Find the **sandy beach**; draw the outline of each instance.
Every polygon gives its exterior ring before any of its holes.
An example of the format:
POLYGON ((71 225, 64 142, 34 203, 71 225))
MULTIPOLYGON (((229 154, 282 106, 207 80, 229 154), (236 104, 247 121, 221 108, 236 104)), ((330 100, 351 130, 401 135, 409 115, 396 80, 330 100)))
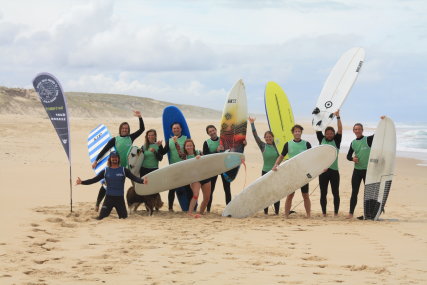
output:
MULTIPOLYGON (((268 217, 262 212, 248 219, 235 219, 220 217, 225 204, 222 183, 218 180, 214 196, 212 213, 195 220, 180 211, 176 199, 173 213, 167 211, 167 192, 160 193, 165 206, 149 218, 143 206, 126 220, 119 220, 114 210, 111 216, 101 221, 93 220, 96 215, 94 207, 99 185, 74 186, 77 176, 86 179, 94 176, 87 154, 87 133, 101 122, 116 136, 120 122, 129 121, 132 133, 137 127, 137 119, 133 117, 108 119, 71 119, 71 132, 73 183, 73 212, 70 214, 69 168, 66 156, 48 119, 14 115, 0 115, 0 159, 3 164, 0 173, 1 220, 0 243, 0 284, 236 284, 426 284, 427 280, 427 167, 417 166, 418 160, 397 157, 395 175, 382 222, 346 220, 351 192, 350 181, 353 165, 345 159, 345 153, 340 153, 339 159, 341 178, 340 190, 341 204, 339 217, 333 217, 332 193, 328 193, 328 217, 322 217, 319 201, 320 192, 317 188, 311 196, 312 218, 306 220, 303 204, 299 205, 290 219, 283 218, 283 202, 278 216, 274 216, 271 208, 268 217)), ((246 154, 246 170, 242 168, 232 186, 233 196, 261 175, 262 157, 252 135, 248 131, 246 154)), ((215 121, 189 119, 188 123, 197 148, 201 149, 206 138, 205 127, 215 121)), ((156 128, 162 140, 161 118, 144 118, 146 129, 156 128)), ((355 217, 363 214, 363 188, 361 188, 355 217)), ((258 132, 261 136, 268 127, 266 122, 256 122, 258 132)), ((298 190, 293 201, 295 205, 302 200, 298 190)), ((317 187, 318 179, 310 182, 310 192, 317 187)), ((141 146, 144 140, 142 135, 134 144, 141 146)), ((314 131, 308 125, 305 133, 313 135, 314 131)), ((164 158, 160 166, 168 164, 164 158)))

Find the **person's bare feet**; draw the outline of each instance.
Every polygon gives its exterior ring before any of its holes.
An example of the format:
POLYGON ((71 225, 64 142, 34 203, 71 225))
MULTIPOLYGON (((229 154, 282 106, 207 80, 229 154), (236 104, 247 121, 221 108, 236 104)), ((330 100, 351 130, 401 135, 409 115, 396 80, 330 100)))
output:
POLYGON ((95 212, 98 212, 99 210, 99 206, 97 204, 95 207, 95 212))
POLYGON ((350 214, 345 218, 349 219, 353 219, 353 214, 350 214))

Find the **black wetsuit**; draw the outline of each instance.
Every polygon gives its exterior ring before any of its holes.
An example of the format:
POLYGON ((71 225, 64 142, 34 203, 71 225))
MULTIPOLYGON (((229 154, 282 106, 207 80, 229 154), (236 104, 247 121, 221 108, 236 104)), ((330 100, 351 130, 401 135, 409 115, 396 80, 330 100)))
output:
MULTIPOLYGON (((334 204, 334 213, 337 214, 339 210, 340 202, 339 188, 340 180, 340 175, 337 166, 336 169, 328 168, 327 171, 319 175, 319 185, 321 194, 320 198, 320 202, 323 214, 326 214, 327 200, 328 184, 330 183, 333 196, 334 204)), ((342 134, 336 133, 333 140, 337 149, 339 150, 342 139, 342 134)), ((322 144, 322 140, 325 138, 322 132, 318 131, 316 133, 319 144, 322 144)))
POLYGON ((96 218, 99 220, 109 216, 113 207, 116 208, 117 213, 120 219, 127 218, 127 211, 124 198, 124 189, 125 177, 127 177, 133 181, 139 183, 143 183, 143 180, 133 175, 130 170, 122 167, 115 168, 111 168, 107 167, 104 171, 101 172, 96 176, 94 178, 82 181, 81 184, 85 185, 89 185, 97 182, 105 178, 107 184, 106 195, 105 199, 98 217, 96 218))
MULTIPOLYGON (((220 174, 221 179, 223 184, 223 187, 225 195, 225 201, 227 205, 231 200, 231 189, 230 182, 226 181, 226 180, 222 174, 220 174)), ((211 178, 211 192, 210 199, 207 206, 207 212, 210 212, 213 198, 213 192, 214 192, 218 176, 215 176, 211 178)), ((219 153, 217 151, 211 152, 208 146, 208 144, 206 140, 203 145, 203 154, 206 155, 215 153, 219 153)), ((219 140, 219 137, 215 140, 215 141, 219 140)))
MULTIPOLYGON (((352 192, 350 202, 350 208, 349 213, 353 215, 355 208, 357 204, 357 199, 360 185, 362 180, 365 182, 366 176, 366 169, 358 169, 354 168, 351 181, 352 187, 352 192)), ((351 144, 346 158, 350 161, 353 161, 353 156, 354 150, 351 144)), ((371 147, 374 136, 373 135, 367 137, 367 143, 369 147, 371 147)), ((356 140, 361 140, 365 137, 363 136, 360 138, 356 138, 356 140)))

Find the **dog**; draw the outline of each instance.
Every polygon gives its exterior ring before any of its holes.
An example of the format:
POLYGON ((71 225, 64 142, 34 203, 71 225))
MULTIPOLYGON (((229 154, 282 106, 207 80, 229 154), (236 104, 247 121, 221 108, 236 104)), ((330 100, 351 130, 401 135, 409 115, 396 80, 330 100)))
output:
POLYGON ((132 186, 128 189, 126 197, 128 206, 130 211, 136 212, 137 208, 141 205, 139 204, 145 203, 145 206, 149 216, 153 216, 153 210, 156 209, 157 213, 159 210, 163 205, 164 204, 161 199, 160 194, 144 195, 139 195, 135 192, 135 188, 132 186))

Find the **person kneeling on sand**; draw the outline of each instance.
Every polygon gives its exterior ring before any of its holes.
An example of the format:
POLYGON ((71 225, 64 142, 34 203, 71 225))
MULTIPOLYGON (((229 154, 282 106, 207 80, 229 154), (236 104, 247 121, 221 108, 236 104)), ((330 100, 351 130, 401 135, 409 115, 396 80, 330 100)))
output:
POLYGON ((78 185, 90 185, 104 179, 107 185, 106 193, 106 197, 103 203, 101 210, 97 219, 100 220, 109 216, 113 207, 115 208, 120 219, 127 218, 128 215, 124 198, 124 192, 125 176, 137 183, 143 184, 143 183, 147 184, 148 182, 146 178, 143 180, 133 175, 129 169, 120 166, 120 155, 116 152, 111 152, 108 161, 108 167, 93 178, 82 181, 78 176, 76 183, 78 185))

